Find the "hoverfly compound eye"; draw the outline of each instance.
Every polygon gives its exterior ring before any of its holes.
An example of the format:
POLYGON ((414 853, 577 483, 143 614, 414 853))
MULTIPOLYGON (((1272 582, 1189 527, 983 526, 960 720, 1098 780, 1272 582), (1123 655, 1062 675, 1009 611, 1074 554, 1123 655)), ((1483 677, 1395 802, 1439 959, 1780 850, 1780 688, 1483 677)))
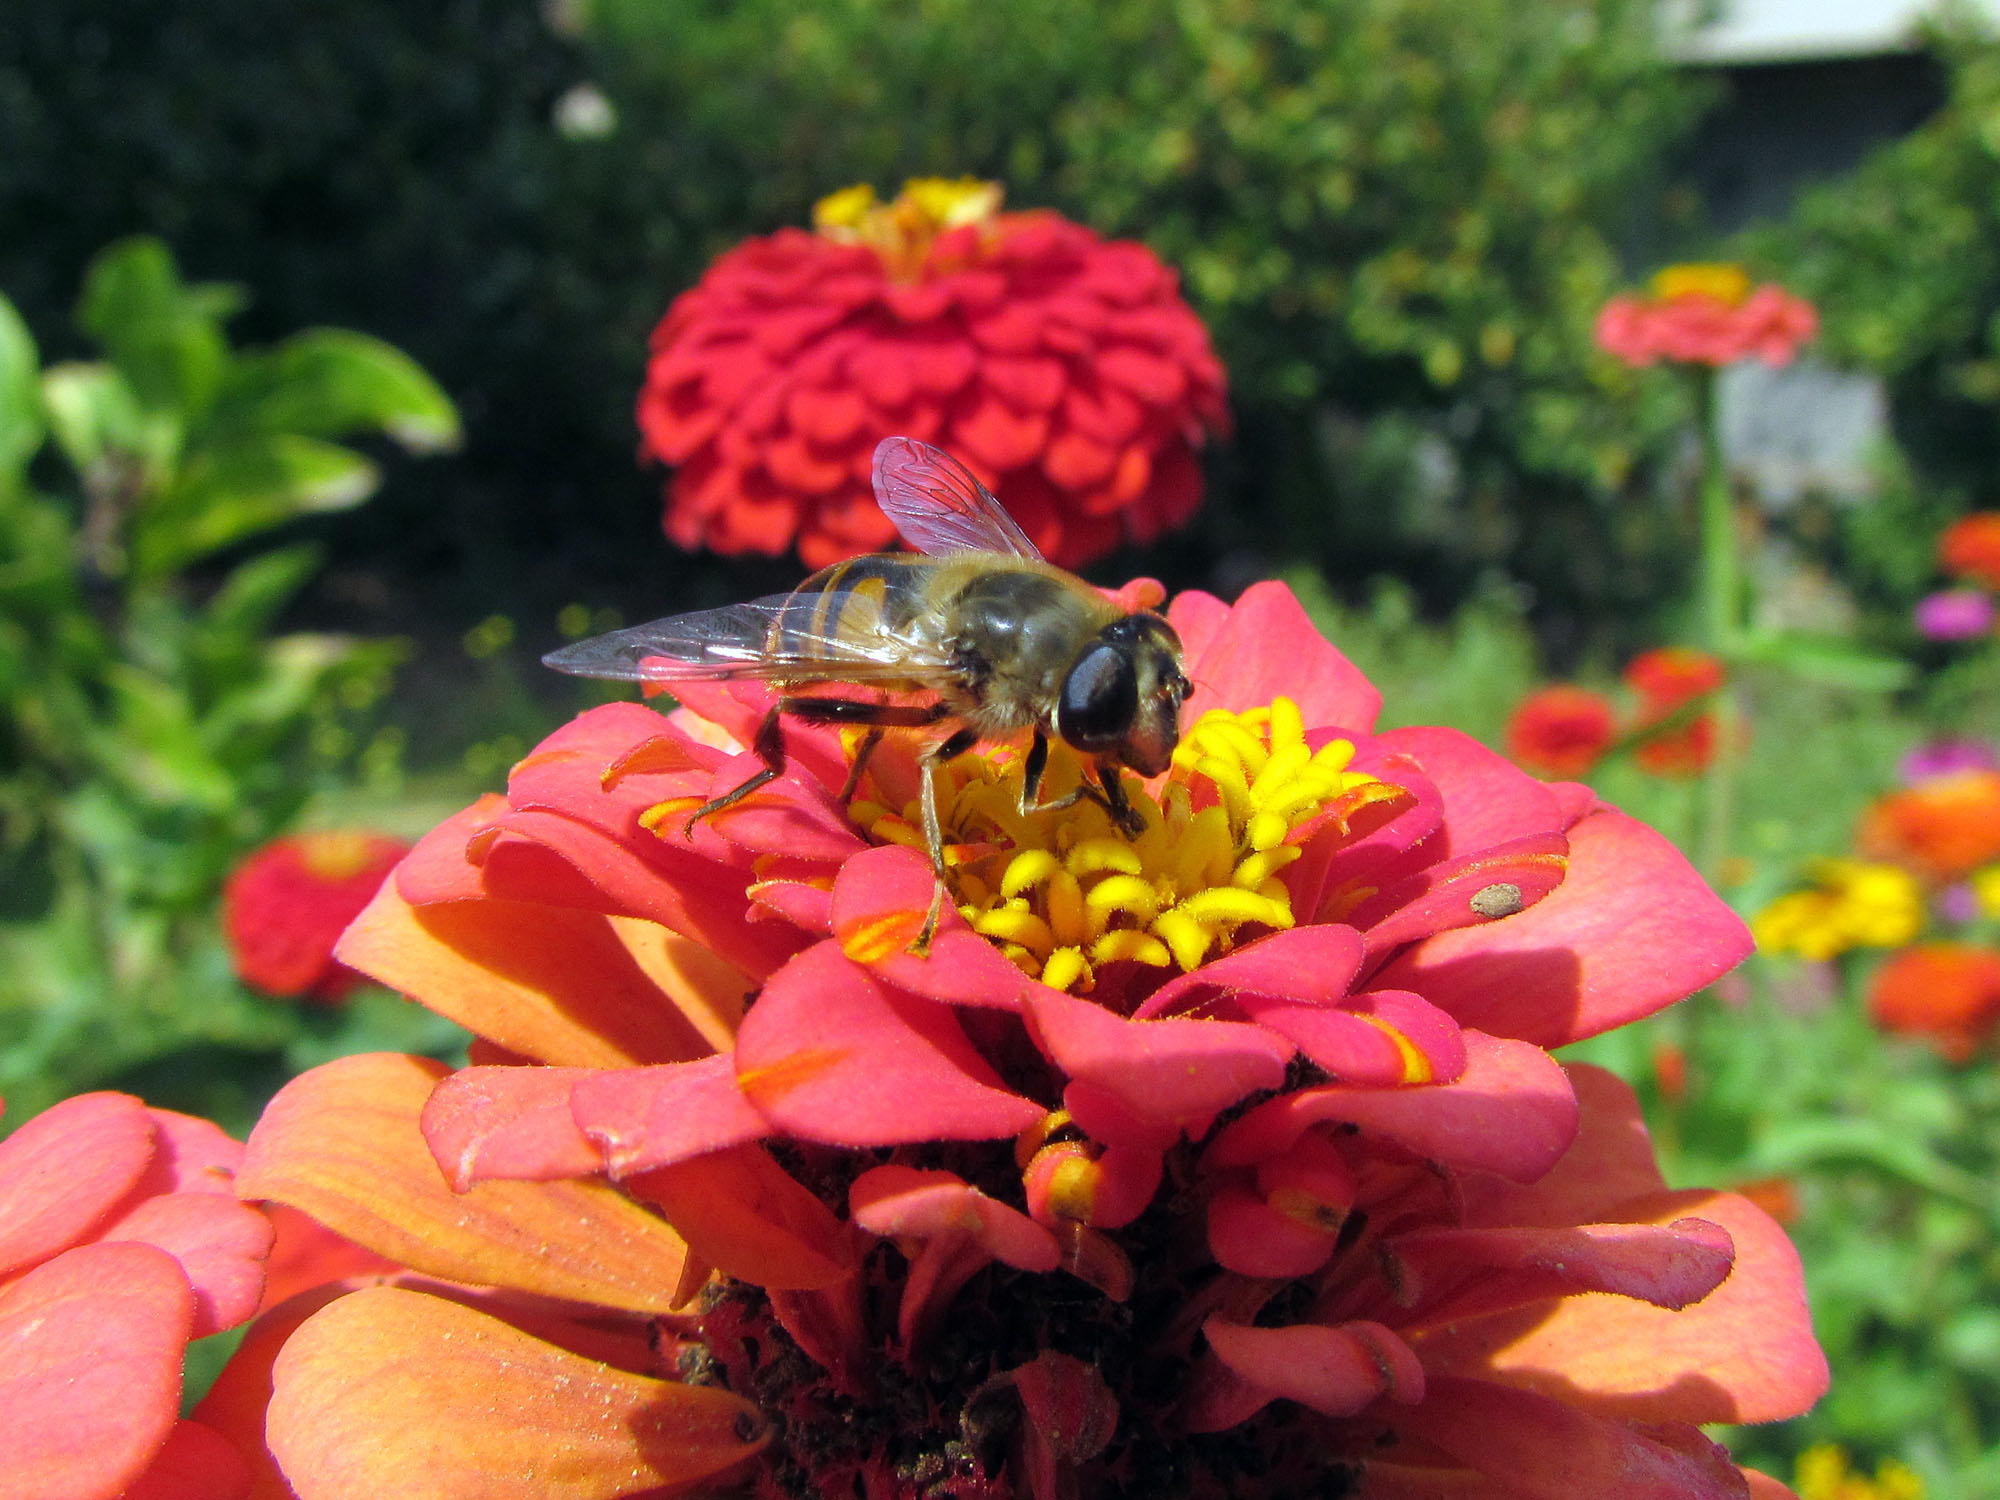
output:
POLYGON ((1056 718, 1056 730, 1063 740, 1081 750, 1100 750, 1116 744, 1131 730, 1138 711, 1137 675, 1129 650, 1116 643, 1101 643, 1088 650, 1071 669, 1062 684, 1056 718))

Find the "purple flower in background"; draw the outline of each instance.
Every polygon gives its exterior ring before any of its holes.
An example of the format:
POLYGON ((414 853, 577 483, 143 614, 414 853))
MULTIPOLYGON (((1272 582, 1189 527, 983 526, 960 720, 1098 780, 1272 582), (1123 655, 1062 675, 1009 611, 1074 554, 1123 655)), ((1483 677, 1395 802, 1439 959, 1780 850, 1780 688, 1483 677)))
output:
POLYGON ((1996 616, 1995 605, 1987 594, 1973 589, 1954 589, 1934 593, 1919 601, 1914 610, 1914 621, 1919 631, 1928 639, 1942 641, 1958 641, 1976 638, 1992 629, 1996 616))
POLYGON ((1912 785, 1935 778, 1963 772, 2000 770, 2000 752, 1991 742, 1969 737, 1930 740, 1911 750, 1899 761, 1898 774, 1904 785, 1912 785))
POLYGON ((1937 912, 1947 921, 1960 924, 1972 922, 1980 916, 1981 910, 1977 894, 1969 883, 1961 882, 1944 888, 1936 897, 1937 912))

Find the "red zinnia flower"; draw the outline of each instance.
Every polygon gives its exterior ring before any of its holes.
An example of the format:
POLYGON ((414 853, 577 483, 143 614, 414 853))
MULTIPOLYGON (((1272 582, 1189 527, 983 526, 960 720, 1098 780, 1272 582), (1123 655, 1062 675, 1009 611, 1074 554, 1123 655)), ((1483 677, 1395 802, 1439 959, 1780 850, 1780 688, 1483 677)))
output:
POLYGON ((1774 366, 1786 364, 1817 331, 1817 315, 1811 304, 1770 283, 1754 289, 1740 266, 1697 264, 1665 268, 1655 276, 1649 296, 1622 295, 1605 304, 1595 329, 1597 345, 1631 366, 1646 366, 1662 360, 1719 367, 1753 355, 1774 366))
POLYGON ((1962 516, 1939 535, 1937 550, 1939 565, 1949 575, 1978 583, 1991 590, 2000 591, 2000 512, 1986 511, 1962 516))
POLYGON ((1555 684, 1531 693, 1516 707, 1507 724, 1505 734, 1506 751, 1516 761, 1534 771, 1552 776, 1573 777, 1585 775, 1616 738, 1616 719, 1611 703, 1603 695, 1575 685, 1555 684))
POLYGON ((832 195, 816 211, 817 233, 788 228, 725 253, 659 324, 638 415, 646 453, 675 467, 664 523, 681 546, 773 553, 794 545, 811 567, 891 545, 896 534, 871 496, 871 454, 881 438, 900 433, 948 445, 996 492, 1046 555, 1069 568, 1106 553, 1127 536, 1145 542, 1186 521, 1201 499, 1196 448, 1227 423, 1223 372, 1173 273, 1137 242, 1110 242, 1050 212, 1000 213, 997 183, 914 180, 894 202, 880 205, 866 186, 832 195))
POLYGON ((1934 777, 1878 797, 1863 813, 1856 835, 1857 847, 1865 857, 1893 861, 1938 884, 1949 884, 2000 858, 2000 772, 1972 769, 1934 777))
POLYGON ((274 1230, 267 1216, 236 1198, 232 1179, 244 1148, 209 1122, 154 1108, 124 1093, 95 1093, 69 1098, 25 1123, 0 1145, 0 1443, 7 1495, 25 1500, 108 1500, 114 1496, 164 1497, 199 1494, 207 1500, 231 1500, 248 1492, 249 1471, 237 1449, 207 1424, 178 1418, 186 1343, 243 1322, 257 1307, 274 1230))
POLYGON ((328 1003, 343 999, 360 977, 332 958, 340 934, 371 900, 387 874, 410 849, 406 842, 379 834, 345 831, 304 833, 276 839, 247 857, 230 876, 224 888, 224 924, 236 972, 247 984, 277 997, 303 997, 328 1003))
POLYGON ((1888 1032, 1924 1037, 1949 1061, 1965 1063, 1990 1039, 2000 1019, 2000 951, 1962 943, 1929 943, 1906 948, 1888 958, 1872 975, 1868 991, 1868 1009, 1876 1025, 1888 1032))
POLYGON ((1451 730, 1372 731, 1379 697, 1274 584, 1232 606, 1189 593, 1169 611, 1198 688, 1172 770, 1125 786, 1146 832, 1122 838, 1094 804, 1021 813, 1018 751, 978 751, 937 772, 953 899, 926 957, 910 952, 934 891, 915 816, 916 747, 885 740, 844 806, 854 740, 833 728, 788 723, 785 775, 685 832, 685 813, 746 776, 745 742, 771 698, 760 685, 684 683, 673 715, 623 703, 586 713, 525 758, 509 784, 421 841, 342 942, 343 959, 471 1026, 481 1067, 384 1056, 343 1059, 293 1081, 253 1132, 241 1190, 290 1204, 435 1281, 354 1292, 305 1318, 272 1364, 269 1445, 302 1500, 366 1495, 456 1497, 602 1496, 676 1485, 774 1500, 779 1494, 1289 1496, 1352 1484, 1359 1493, 1740 1496, 1747 1480, 1696 1424, 1765 1420, 1801 1411, 1825 1384, 1793 1252, 1771 1220, 1738 1196, 1664 1188, 1629 1089, 1595 1068, 1560 1068, 1545 1050, 1659 1010, 1740 961, 1750 937, 1665 840, 1572 785, 1543 785, 1451 730))
POLYGON ((1623 673, 1623 681, 1640 698, 1634 728, 1643 731, 1680 715, 1686 722, 1647 736, 1636 745, 1633 759, 1642 769, 1659 776, 1697 775, 1713 761, 1717 735, 1716 717, 1707 713, 1687 717, 1682 713, 1691 702, 1721 689, 1727 676, 1720 660, 1694 648, 1674 646, 1649 650, 1632 659, 1623 673))

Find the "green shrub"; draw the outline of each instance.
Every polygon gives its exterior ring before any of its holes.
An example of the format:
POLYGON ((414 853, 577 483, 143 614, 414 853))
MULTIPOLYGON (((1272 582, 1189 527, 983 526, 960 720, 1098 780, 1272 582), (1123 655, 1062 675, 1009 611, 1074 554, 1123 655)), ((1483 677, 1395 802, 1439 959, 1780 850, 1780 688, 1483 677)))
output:
POLYGON ((352 758, 347 721, 385 690, 397 647, 318 633, 270 634, 274 620, 319 564, 314 547, 259 545, 268 531, 304 516, 355 507, 376 489, 377 466, 335 438, 384 432, 413 451, 433 451, 459 440, 456 412, 420 367, 389 346, 347 330, 312 329, 265 348, 232 350, 223 327, 241 300, 232 286, 184 284, 160 242, 140 238, 111 247, 89 267, 77 320, 106 358, 41 368, 37 348, 11 304, 0 298, 0 730, 0 1089, 20 1119, 55 1097, 192 1039, 273 1041, 275 1015, 233 988, 220 949, 213 908, 224 877, 243 853, 277 834, 352 758), (198 591, 183 576, 200 563, 215 579, 198 591))

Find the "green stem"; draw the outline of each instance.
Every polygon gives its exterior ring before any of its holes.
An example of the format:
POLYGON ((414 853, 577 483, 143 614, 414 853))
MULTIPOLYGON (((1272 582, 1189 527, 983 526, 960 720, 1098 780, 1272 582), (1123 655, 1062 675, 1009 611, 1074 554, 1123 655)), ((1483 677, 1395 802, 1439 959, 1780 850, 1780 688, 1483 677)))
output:
POLYGON ((1699 857, 1700 868, 1711 882, 1720 881, 1729 853, 1743 738, 1741 705, 1734 676, 1738 667, 1744 604, 1744 583, 1736 507, 1723 457, 1717 423, 1715 371, 1698 365, 1693 372, 1701 451, 1699 493, 1701 628, 1704 646, 1728 667, 1732 680, 1714 698, 1716 748, 1704 780, 1699 857))

